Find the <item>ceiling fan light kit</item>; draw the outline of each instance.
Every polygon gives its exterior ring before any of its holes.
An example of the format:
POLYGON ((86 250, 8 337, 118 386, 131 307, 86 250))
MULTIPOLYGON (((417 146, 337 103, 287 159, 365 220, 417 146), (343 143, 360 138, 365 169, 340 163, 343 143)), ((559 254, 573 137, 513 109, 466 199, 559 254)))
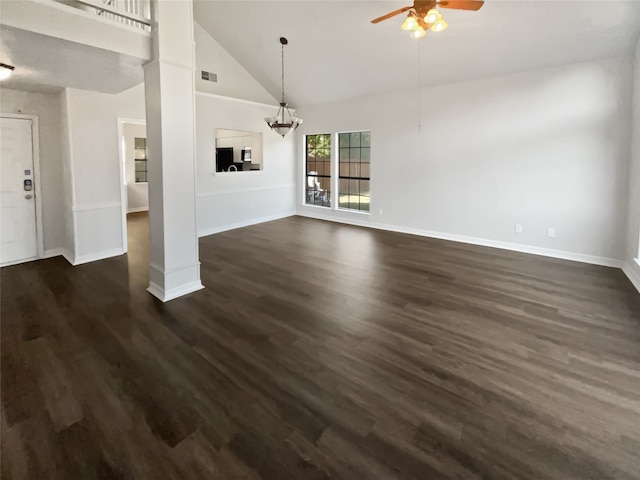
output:
POLYGON ((418 21, 414 14, 410 13, 405 20, 402 25, 401 28, 406 31, 412 31, 416 29, 419 25, 418 21))
POLYGON ((433 8, 431 8, 424 17, 424 21, 427 23, 434 23, 439 20, 443 18, 441 14, 437 9, 433 8))
POLYGON ((405 12, 409 12, 401 27, 404 30, 409 32, 410 37, 417 39, 424 37, 428 29, 434 32, 442 32, 448 28, 448 24, 444 19, 438 8, 446 8, 459 10, 478 11, 483 5, 485 1, 479 0, 414 0, 413 6, 407 6, 387 14, 371 21, 375 24, 388 19, 405 12))
POLYGON ((426 35, 426 31, 423 27, 419 26, 418 27, 409 33, 410 37, 417 39, 424 37, 426 35))
POLYGON ((10 77, 13 72, 15 68, 16 67, 7 64, 1 63, 0 64, 0 80, 4 80, 10 77))
POLYGON ((430 29, 435 32, 440 32, 446 30, 448 27, 448 23, 441 18, 434 23, 433 24, 430 29))

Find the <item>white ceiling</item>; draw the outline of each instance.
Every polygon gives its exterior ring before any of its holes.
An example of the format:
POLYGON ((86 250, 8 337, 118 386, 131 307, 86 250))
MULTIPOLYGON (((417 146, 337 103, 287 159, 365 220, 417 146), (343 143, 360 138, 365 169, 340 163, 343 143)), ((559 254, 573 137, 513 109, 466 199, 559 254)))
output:
POLYGON ((143 60, 114 52, 39 34, 3 25, 0 29, 0 58, 4 62, 17 67, 9 79, 2 82, 2 87, 44 92, 52 92, 64 87, 92 90, 108 93, 118 93, 142 82, 143 78, 142 64, 143 60))
POLYGON ((616 56, 630 56, 640 35, 640 1, 508 1, 488 0, 479 12, 441 10, 450 27, 447 31, 437 34, 430 32, 422 40, 412 40, 400 27, 404 17, 399 16, 376 25, 370 23, 371 19, 406 5, 410 1, 352 1, 348 0, 318 1, 241 1, 195 0, 194 13, 196 21, 201 25, 275 97, 280 99, 280 36, 286 36, 290 42, 285 48, 286 100, 295 106, 325 103, 378 93, 416 88, 418 81, 418 58, 421 64, 421 84, 425 86, 476 79, 616 56))

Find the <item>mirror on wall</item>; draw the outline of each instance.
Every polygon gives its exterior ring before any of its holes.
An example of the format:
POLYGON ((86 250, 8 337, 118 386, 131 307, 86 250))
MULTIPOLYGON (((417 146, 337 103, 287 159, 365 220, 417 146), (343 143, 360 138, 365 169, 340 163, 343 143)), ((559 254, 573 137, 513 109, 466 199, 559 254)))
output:
POLYGON ((215 129, 215 171, 233 173, 253 171, 261 171, 263 168, 263 142, 262 133, 225 129, 215 129))

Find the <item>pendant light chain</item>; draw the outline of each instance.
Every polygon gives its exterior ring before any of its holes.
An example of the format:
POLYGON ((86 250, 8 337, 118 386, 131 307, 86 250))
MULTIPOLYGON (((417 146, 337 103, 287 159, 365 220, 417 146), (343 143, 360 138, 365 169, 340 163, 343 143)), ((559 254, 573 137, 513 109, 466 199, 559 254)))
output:
POLYGON ((284 44, 281 44, 281 54, 282 74, 281 79, 282 81, 282 103, 285 103, 284 88, 284 44))

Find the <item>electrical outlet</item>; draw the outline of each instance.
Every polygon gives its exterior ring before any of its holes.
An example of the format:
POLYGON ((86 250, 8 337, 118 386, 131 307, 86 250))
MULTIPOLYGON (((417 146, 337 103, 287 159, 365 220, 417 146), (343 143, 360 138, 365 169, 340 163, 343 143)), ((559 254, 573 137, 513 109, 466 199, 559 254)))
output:
POLYGON ((515 224, 515 233, 520 234, 524 233, 523 232, 523 226, 520 224, 515 224))
POLYGON ((252 204, 250 207, 250 212, 253 212, 254 211, 254 207, 252 204))
POLYGON ((556 232, 555 228, 548 228, 547 230, 547 234, 549 238, 555 238, 556 236, 556 232))
POLYGON ((381 217, 383 214, 383 210, 381 207, 378 211, 378 213, 381 217))

